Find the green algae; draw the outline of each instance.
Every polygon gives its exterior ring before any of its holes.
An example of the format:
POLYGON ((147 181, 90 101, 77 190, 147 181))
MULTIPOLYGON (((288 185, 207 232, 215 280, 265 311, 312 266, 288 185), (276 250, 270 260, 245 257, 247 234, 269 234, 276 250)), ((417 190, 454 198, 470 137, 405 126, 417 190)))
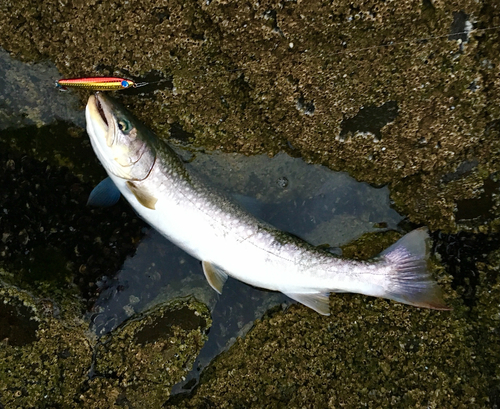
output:
MULTIPOLYGON (((193 144, 207 148, 248 154, 265 153, 272 155, 284 150, 337 170, 347 171, 360 180, 380 184, 390 184, 396 205, 415 222, 451 231, 478 223, 455 219, 456 201, 479 197, 486 176, 498 170, 500 146, 497 125, 500 115, 500 82, 496 76, 499 54, 498 33, 492 28, 498 25, 500 6, 490 1, 457 0, 452 2, 424 2, 413 0, 393 4, 364 0, 327 4, 319 1, 285 2, 268 1, 249 3, 158 1, 63 2, 52 0, 34 4, 27 1, 3 3, 0 14, 5 23, 0 29, 0 45, 24 60, 50 58, 65 76, 128 75, 138 79, 153 71, 170 80, 172 87, 148 94, 146 98, 123 94, 123 98, 133 111, 164 138, 173 124, 191 134, 193 144), (353 123, 366 107, 380 107, 392 101, 397 102, 397 116, 373 135, 354 131, 340 138, 344 124, 353 123), (477 159, 478 168, 451 185, 442 182, 463 163, 477 159), (478 31, 465 36, 465 21, 471 22, 478 31)), ((496 209, 489 222, 500 214, 496 209)))
POLYGON ((169 395, 169 390, 190 368, 206 338, 205 333, 211 322, 209 314, 205 306, 193 300, 176 300, 170 303, 158 306, 122 326, 118 331, 98 341, 87 330, 87 323, 80 316, 75 300, 70 297, 58 305, 53 300, 34 298, 27 292, 8 286, 0 286, 0 322, 9 324, 0 331, 0 403, 6 407, 34 408, 47 407, 87 407, 104 408, 132 401, 134 407, 140 402, 148 407, 158 407, 169 395), (156 324, 161 327, 157 332, 148 331, 156 324))

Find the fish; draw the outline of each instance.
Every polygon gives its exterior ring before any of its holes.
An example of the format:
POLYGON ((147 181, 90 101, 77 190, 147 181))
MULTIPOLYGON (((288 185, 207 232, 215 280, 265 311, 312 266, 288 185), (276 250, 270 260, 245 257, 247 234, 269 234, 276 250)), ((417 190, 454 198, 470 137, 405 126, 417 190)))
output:
POLYGON ((430 238, 426 228, 419 228, 408 233, 373 259, 364 261, 346 259, 311 245, 297 237, 281 231, 249 214, 220 191, 211 186, 187 169, 172 148, 158 137, 116 101, 102 93, 96 93, 89 98, 86 108, 87 131, 94 151, 115 186, 140 216, 166 238, 200 261, 206 278, 211 287, 220 294, 229 276, 252 286, 274 291, 279 291, 323 315, 330 315, 329 298, 330 293, 347 292, 388 299, 418 307, 440 310, 449 310, 442 297, 442 291, 428 270, 429 246, 430 238))
POLYGON ((117 77, 89 77, 85 78, 61 79, 56 82, 56 87, 64 91, 69 87, 81 88, 98 91, 109 91, 140 87, 149 84, 147 83, 137 83, 134 81, 129 79, 117 77))

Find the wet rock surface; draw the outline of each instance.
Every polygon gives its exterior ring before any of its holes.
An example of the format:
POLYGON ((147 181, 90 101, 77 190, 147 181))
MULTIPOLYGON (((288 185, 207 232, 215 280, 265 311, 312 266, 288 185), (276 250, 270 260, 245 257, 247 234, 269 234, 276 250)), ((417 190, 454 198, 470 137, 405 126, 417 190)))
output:
MULTIPOLYGON (((55 287, 60 293, 64 290, 71 291, 73 284, 79 288, 81 296, 87 300, 87 309, 92 306, 100 291, 95 282, 105 274, 112 274, 119 269, 126 257, 135 251, 136 243, 144 234, 140 231, 146 226, 125 203, 121 202, 113 210, 87 207, 86 202, 93 185, 81 181, 68 168, 51 165, 47 160, 41 161, 15 150, 0 141, 0 183, 2 187, 0 194, 0 229, 1 233, 0 252, 3 267, 11 273, 9 282, 33 289, 43 283, 55 287)), ((54 296, 50 291, 42 296, 54 296)), ((31 133, 31 137, 36 137, 37 133, 31 133)))
POLYGON ((474 339, 478 333, 467 326, 467 317, 450 319, 438 313, 416 312, 403 307, 367 300, 355 300, 348 296, 331 299, 334 319, 322 319, 299 306, 292 306, 287 312, 275 314, 258 322, 244 339, 239 339, 232 349, 220 357, 204 375, 201 385, 189 399, 172 401, 172 407, 321 407, 358 407, 362 406, 403 407, 494 407, 494 400, 489 397, 495 394, 497 370, 489 364, 493 347, 495 335, 489 333, 488 325, 482 328, 480 340, 474 339))
POLYGON ((23 346, 31 343, 36 340, 36 335, 39 325, 32 311, 20 302, 13 301, 9 303, 5 300, 0 306, 0 340, 5 344, 17 347, 23 346))
POLYGON ((103 398, 101 388, 105 390, 114 389, 120 394, 109 400, 109 404, 131 407, 161 407, 170 395, 170 389, 192 366, 196 356, 206 340, 206 333, 211 324, 210 316, 206 307, 193 301, 183 302, 176 301, 167 305, 160 305, 143 315, 136 316, 111 334, 100 339, 95 349, 95 362, 92 369, 92 378, 89 382, 89 401, 95 400, 96 404, 103 398))
POLYGON ((62 317, 55 318, 54 314, 59 308, 53 300, 33 298, 30 294, 12 287, 1 285, 0 290, 0 298, 3 308, 15 311, 11 316, 11 322, 17 323, 16 327, 12 327, 12 331, 18 334, 15 338, 3 338, 0 350, 0 402, 6 407, 54 407, 65 404, 70 408, 78 394, 79 390, 86 378, 86 372, 91 363, 91 343, 84 335, 85 327, 83 322, 74 318, 70 308, 66 309, 62 317), (20 333, 29 338, 20 342, 16 341, 20 333), (23 320, 30 320, 27 326, 23 320))

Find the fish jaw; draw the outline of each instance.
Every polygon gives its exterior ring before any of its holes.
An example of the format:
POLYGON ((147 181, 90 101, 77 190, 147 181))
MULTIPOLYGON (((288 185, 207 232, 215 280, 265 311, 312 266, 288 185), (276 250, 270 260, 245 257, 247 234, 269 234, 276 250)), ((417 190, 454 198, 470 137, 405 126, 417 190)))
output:
POLYGON ((113 149, 115 131, 111 113, 109 107, 101 102, 98 94, 90 96, 86 108, 86 113, 87 132, 89 136, 91 144, 99 160, 108 172, 123 179, 129 179, 129 175, 113 162, 116 155, 113 149))
POLYGON ((125 180, 143 180, 148 176, 155 162, 155 153, 153 148, 148 142, 150 138, 149 131, 144 131, 143 127, 139 125, 132 115, 119 104, 101 93, 97 93, 89 97, 86 110, 87 131, 93 148, 98 158, 109 174, 125 180))
POLYGON ((111 121, 111 113, 109 107, 99 99, 99 94, 90 95, 86 108, 86 114, 87 130, 92 137, 91 139, 101 140, 105 141, 107 146, 111 147, 113 143, 114 130, 110 130, 110 122, 113 126, 113 121, 111 121))

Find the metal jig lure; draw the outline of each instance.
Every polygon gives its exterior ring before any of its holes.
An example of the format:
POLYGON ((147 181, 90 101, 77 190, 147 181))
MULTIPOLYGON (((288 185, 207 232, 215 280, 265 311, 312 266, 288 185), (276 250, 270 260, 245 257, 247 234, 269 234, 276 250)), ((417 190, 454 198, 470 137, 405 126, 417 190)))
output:
POLYGON ((89 77, 87 78, 61 79, 55 82, 56 87, 63 91, 66 91, 68 87, 80 88, 98 91, 108 91, 121 90, 129 88, 136 88, 144 86, 148 84, 147 82, 137 83, 132 80, 118 77, 89 77))

